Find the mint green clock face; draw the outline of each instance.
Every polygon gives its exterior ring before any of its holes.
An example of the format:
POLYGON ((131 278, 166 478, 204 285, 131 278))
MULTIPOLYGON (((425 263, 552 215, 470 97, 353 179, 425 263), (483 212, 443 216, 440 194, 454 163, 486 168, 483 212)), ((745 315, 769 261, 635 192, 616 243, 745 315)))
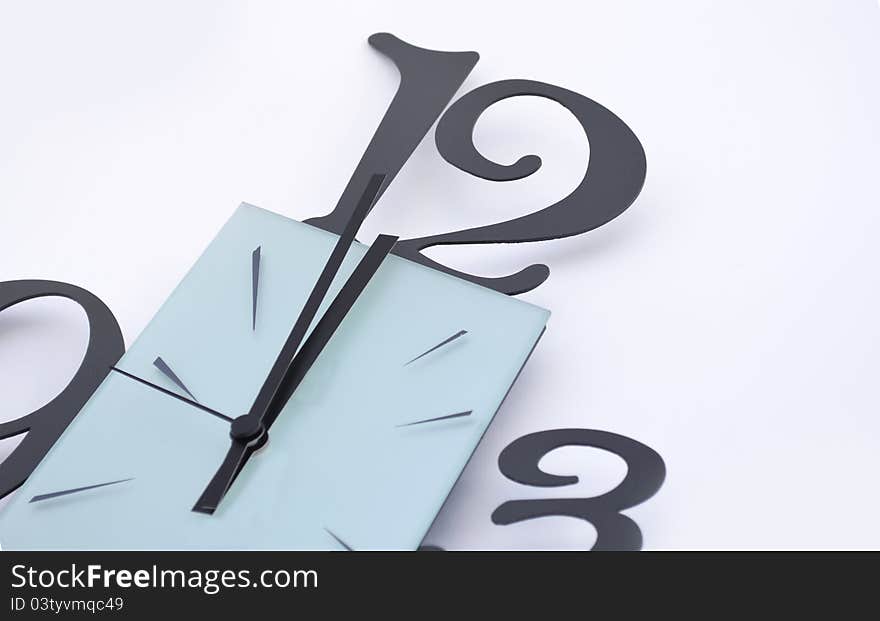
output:
MULTIPOLYGON (((337 236, 249 205, 242 204, 30 478, 0 515, 0 545, 8 549, 416 549, 543 331, 550 313, 545 310, 397 257, 389 256, 273 425, 268 443, 250 459, 214 515, 190 511, 229 449, 229 420, 247 412, 336 240, 337 236), (259 285, 254 299, 252 255, 259 248, 259 285), (172 396, 168 392, 196 400, 203 409, 172 396), (153 363, 159 357, 165 364, 164 370, 153 363)), ((331 300, 366 250, 355 244, 325 300, 331 300)))

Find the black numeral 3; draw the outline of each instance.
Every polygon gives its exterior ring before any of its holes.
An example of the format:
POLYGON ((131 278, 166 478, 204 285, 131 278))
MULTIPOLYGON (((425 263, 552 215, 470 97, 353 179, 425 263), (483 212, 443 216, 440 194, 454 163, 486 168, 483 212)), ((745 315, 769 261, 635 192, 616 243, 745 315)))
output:
POLYGON ((621 457, 627 464, 627 473, 624 479, 616 488, 599 496, 587 498, 558 498, 511 500, 502 504, 493 512, 492 519, 495 524, 504 525, 547 516, 566 516, 580 518, 592 524, 597 529, 597 538, 592 550, 639 550, 642 545, 642 535, 637 523, 619 512, 641 503, 655 494, 663 483, 666 471, 664 462, 657 452, 645 445, 624 436, 604 431, 581 429, 558 429, 532 433, 515 440, 503 450, 499 457, 499 468, 507 478, 525 485, 544 487, 559 487, 577 483, 578 476, 562 476, 546 473, 538 467, 539 460, 552 450, 565 446, 583 446, 604 449, 621 457))

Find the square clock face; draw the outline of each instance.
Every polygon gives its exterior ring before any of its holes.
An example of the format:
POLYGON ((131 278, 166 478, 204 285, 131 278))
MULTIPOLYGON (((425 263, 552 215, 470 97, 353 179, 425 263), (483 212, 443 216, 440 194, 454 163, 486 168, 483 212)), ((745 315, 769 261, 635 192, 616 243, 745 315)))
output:
MULTIPOLYGON (((416 550, 546 326, 548 311, 393 255, 388 257, 273 424, 268 441, 246 464, 214 515, 191 510, 230 448, 230 420, 248 412, 338 237, 310 226, 243 203, 0 516, 0 544, 5 549, 412 549, 416 550)), ((354 243, 335 279, 318 318, 367 250, 354 243)))

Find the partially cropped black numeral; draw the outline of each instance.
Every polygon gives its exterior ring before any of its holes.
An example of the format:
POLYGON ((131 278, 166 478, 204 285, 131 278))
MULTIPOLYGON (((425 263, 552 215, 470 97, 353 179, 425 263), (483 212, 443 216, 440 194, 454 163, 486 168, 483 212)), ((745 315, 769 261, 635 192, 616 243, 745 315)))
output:
POLYGON ((492 521, 500 526, 547 516, 565 516, 583 519, 595 527, 598 536, 592 550, 640 550, 642 545, 642 535, 637 523, 620 512, 648 499, 658 491, 665 478, 665 465, 659 454, 649 447, 624 436, 604 431, 581 429, 556 429, 529 434, 514 441, 503 450, 499 457, 499 468, 507 478, 525 485, 544 487, 559 487, 577 483, 578 476, 562 476, 546 473, 537 466, 541 458, 554 449, 566 446, 582 446, 603 449, 619 456, 627 463, 627 473, 624 479, 616 488, 602 495, 586 498, 555 498, 511 500, 500 505, 492 514, 492 521))
POLYGON ((39 280, 0 281, 0 311, 30 299, 51 296, 68 298, 81 306, 87 315, 90 333, 88 346, 81 365, 65 388, 51 401, 36 411, 0 425, 0 439, 27 434, 11 454, 0 465, 0 499, 22 485, 91 396, 124 352, 124 342, 118 323, 109 308, 98 298, 87 290, 62 282, 39 280))

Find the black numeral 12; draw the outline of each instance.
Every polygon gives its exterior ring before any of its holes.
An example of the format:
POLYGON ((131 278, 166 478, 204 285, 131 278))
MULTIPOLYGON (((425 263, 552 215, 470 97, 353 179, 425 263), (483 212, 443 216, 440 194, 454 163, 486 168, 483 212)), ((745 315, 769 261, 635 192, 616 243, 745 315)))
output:
MULTIPOLYGON (((537 263, 511 275, 495 278, 476 276, 449 268, 422 255, 423 249, 440 245, 503 243, 544 241, 581 234, 605 224, 625 211, 640 193, 646 174, 645 153, 637 137, 622 120, 598 103, 575 92, 556 86, 531 80, 502 80, 482 86, 462 96, 441 117, 435 133, 437 149, 446 161, 471 174, 494 181, 510 181, 526 177, 537 171, 542 163, 538 155, 526 155, 511 165, 502 165, 486 159, 475 148, 472 137, 475 124, 483 112, 497 101, 518 96, 537 96, 554 100, 568 109, 580 123, 590 142, 590 160, 581 183, 568 196, 531 214, 494 224, 398 242, 393 252, 414 261, 513 296, 534 289, 549 276, 549 267, 537 263)), ((480 57, 474 52, 440 52, 414 47, 387 33, 371 35, 368 42, 394 62, 400 73, 400 86, 395 96, 333 212, 306 222, 339 234, 357 202, 357 194, 374 172, 387 174, 380 197, 463 82, 480 57)))

